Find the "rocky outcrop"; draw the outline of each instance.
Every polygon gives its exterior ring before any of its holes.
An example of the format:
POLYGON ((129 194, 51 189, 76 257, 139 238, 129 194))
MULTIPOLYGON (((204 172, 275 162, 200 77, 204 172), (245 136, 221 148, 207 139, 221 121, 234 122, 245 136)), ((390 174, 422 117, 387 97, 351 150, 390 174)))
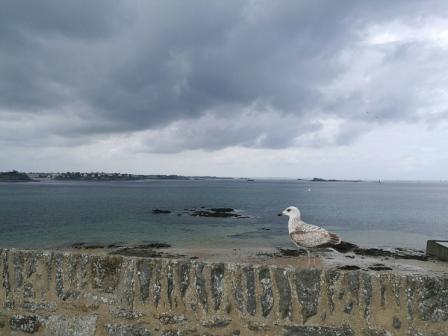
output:
POLYGON ((0 249, 1 286, 0 291, 0 335, 95 335, 99 336, 168 335, 295 335, 337 336, 418 335, 436 336, 445 335, 448 328, 448 275, 401 274, 396 272, 328 269, 297 269, 273 266, 223 263, 207 263, 203 261, 132 257, 117 255, 98 255, 88 252, 28 251, 0 249))

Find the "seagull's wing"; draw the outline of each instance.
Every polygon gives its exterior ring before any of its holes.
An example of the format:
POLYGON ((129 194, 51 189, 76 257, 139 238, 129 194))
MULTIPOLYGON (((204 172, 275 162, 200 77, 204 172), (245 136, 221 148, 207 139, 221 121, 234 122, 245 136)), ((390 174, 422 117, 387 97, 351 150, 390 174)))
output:
POLYGON ((318 226, 310 224, 304 222, 296 231, 290 233, 291 239, 297 244, 301 246, 308 247, 314 247, 328 243, 337 245, 341 242, 341 238, 337 235, 326 230, 318 226))
POLYGON ((322 231, 327 232, 326 230, 316 225, 305 223, 307 222, 302 221, 302 224, 300 228, 300 231, 305 232, 311 232, 322 231))
POLYGON ((290 233, 290 236, 293 242, 303 247, 309 248, 318 246, 324 244, 328 243, 330 241, 330 237, 328 232, 323 230, 318 230, 314 231, 305 232, 301 231, 298 231, 290 233))

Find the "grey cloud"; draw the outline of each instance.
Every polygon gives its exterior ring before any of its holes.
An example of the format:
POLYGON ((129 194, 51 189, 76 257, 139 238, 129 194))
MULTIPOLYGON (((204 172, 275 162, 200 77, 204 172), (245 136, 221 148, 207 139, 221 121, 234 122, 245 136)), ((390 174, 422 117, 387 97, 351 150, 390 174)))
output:
MULTIPOLYGON (((62 138, 74 138, 69 143, 87 142, 105 135, 138 132, 149 132, 146 149, 150 151, 169 152, 191 149, 213 150, 231 146, 274 148, 303 145, 299 136, 316 134, 315 144, 336 145, 349 143, 368 129, 366 125, 417 119, 415 112, 429 103, 414 94, 429 73, 419 72, 420 60, 435 60, 434 67, 426 70, 434 72, 443 64, 446 51, 433 50, 427 46, 409 44, 373 47, 363 45, 363 31, 371 25, 396 20, 412 21, 424 15, 438 15, 446 5, 439 1, 379 1, 375 2, 343 1, 98 1, 48 1, 30 2, 13 0, 0 3, 0 111, 13 112, 20 118, 33 113, 46 121, 36 124, 37 131, 21 130, 20 134, 32 140, 40 130, 49 144, 62 138), (343 51, 356 52, 369 47, 364 60, 382 53, 383 59, 372 68, 370 83, 328 95, 324 88, 333 82, 336 86, 349 73, 356 56, 347 63, 339 61, 343 51), (340 118, 344 128, 330 142, 319 136, 324 118, 340 118), (254 119, 268 117, 272 119, 250 123, 241 112, 251 109, 254 119), (205 122, 210 115, 222 124, 216 125, 205 122), (289 118, 294 121, 289 124, 281 123, 289 118)), ((6 142, 7 133, 3 132, 0 136, 6 142)))

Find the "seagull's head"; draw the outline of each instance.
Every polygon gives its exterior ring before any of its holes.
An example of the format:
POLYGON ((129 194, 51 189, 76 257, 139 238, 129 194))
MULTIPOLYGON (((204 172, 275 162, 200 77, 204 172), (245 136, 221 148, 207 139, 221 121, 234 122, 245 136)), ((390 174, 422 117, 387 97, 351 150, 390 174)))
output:
POLYGON ((292 218, 300 218, 301 216, 300 210, 297 207, 291 206, 287 208, 281 213, 278 215, 280 216, 284 215, 289 217, 292 218))

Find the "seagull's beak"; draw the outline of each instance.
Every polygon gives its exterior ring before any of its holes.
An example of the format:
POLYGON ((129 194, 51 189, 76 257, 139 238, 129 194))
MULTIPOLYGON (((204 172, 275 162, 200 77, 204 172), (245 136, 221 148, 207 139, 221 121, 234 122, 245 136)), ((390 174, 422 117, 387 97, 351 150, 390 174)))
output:
POLYGON ((282 216, 284 214, 282 213, 278 213, 278 216, 282 216))

